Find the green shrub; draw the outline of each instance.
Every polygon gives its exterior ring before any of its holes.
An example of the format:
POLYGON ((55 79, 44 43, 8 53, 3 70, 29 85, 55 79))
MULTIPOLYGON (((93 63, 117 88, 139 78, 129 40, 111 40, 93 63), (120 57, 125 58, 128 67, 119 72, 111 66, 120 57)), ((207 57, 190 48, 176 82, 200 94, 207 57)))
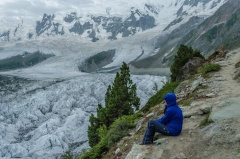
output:
POLYGON ((235 68, 239 68, 240 66, 240 61, 235 64, 235 68))
POLYGON ((107 138, 105 137, 103 138, 102 138, 100 142, 89 150, 89 151, 86 152, 79 158, 84 159, 93 159, 100 158, 102 154, 108 150, 107 143, 107 138))
POLYGON ((206 66, 205 66, 203 70, 203 74, 204 73, 212 72, 219 71, 221 67, 219 64, 210 64, 206 66))
POLYGON ((133 128, 134 128, 134 123, 135 119, 139 118, 139 114, 138 113, 128 116, 123 116, 114 121, 115 122, 111 125, 109 130, 107 134, 108 142, 108 146, 109 148, 114 144, 121 140, 124 137, 128 135, 130 129, 133 128))
POLYGON ((107 145, 107 138, 105 137, 106 138, 102 138, 102 139, 98 144, 93 147, 88 151, 83 154, 80 158, 83 159, 93 159, 100 158, 102 153, 108 150, 107 145))
POLYGON ((177 87, 179 83, 177 82, 170 82, 172 83, 168 83, 163 86, 162 89, 159 90, 156 94, 149 98, 148 102, 146 104, 141 110, 142 111, 147 111, 152 107, 158 104, 164 100, 165 99, 163 99, 166 94, 170 92, 174 92, 175 88, 177 87))
MULTIPOLYGON (((92 159, 101 158, 102 154, 110 149, 111 147, 112 146, 119 141, 124 137, 128 135, 130 129, 134 127, 134 123, 135 119, 139 118, 139 114, 135 114, 127 116, 122 116, 122 117, 117 119, 111 124, 109 130, 108 129, 107 133, 102 133, 101 139, 99 143, 91 148, 89 151, 84 153, 82 157, 81 155, 81 159, 92 159), (102 135, 107 134, 104 136, 102 135)), ((104 129, 106 128, 102 128, 104 129)), ((106 130, 102 130, 104 131, 106 130)))

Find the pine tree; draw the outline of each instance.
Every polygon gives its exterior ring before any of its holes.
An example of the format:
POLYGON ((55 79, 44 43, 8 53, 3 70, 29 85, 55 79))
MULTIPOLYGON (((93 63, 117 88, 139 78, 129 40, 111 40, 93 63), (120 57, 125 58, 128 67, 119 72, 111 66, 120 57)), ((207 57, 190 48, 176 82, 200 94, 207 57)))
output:
POLYGON ((118 118, 124 115, 129 115, 134 113, 134 109, 138 111, 140 104, 140 100, 137 96, 136 89, 136 84, 133 84, 133 83, 130 77, 130 73, 128 65, 124 62, 120 69, 120 73, 118 72, 117 71, 112 87, 110 84, 108 87, 107 91, 105 95, 105 108, 103 108, 99 103, 97 111, 97 117, 92 116, 91 114, 90 121, 90 125, 88 129, 88 132, 89 144, 91 147, 95 145, 99 142, 100 138, 98 134, 98 129, 102 126, 106 126, 107 128, 118 118))
POLYGON ((100 137, 98 135, 97 131, 100 126, 100 121, 98 120, 99 119, 93 116, 95 115, 91 114, 89 121, 91 124, 88 128, 88 133, 89 145, 92 147, 98 143, 100 141, 100 137))
POLYGON ((108 121, 106 117, 108 116, 105 115, 106 111, 105 113, 106 108, 103 108, 101 104, 98 104, 97 113, 97 117, 93 117, 95 116, 92 114, 91 115, 89 121, 91 125, 88 127, 88 131, 89 145, 92 147, 97 144, 100 140, 101 137, 99 136, 98 131, 99 133, 99 128, 102 126, 106 126, 106 123, 108 123, 108 121))
POLYGON ((136 91, 136 84, 133 84, 132 80, 130 78, 130 73, 129 68, 126 63, 123 63, 122 67, 120 69, 120 73, 117 73, 112 87, 109 87, 108 92, 107 90, 106 96, 107 98, 105 99, 106 107, 106 111, 107 119, 109 120, 107 124, 105 125, 109 126, 116 119, 124 115, 129 115, 134 113, 134 107, 137 111, 138 109, 140 104, 140 100, 137 96, 136 91))

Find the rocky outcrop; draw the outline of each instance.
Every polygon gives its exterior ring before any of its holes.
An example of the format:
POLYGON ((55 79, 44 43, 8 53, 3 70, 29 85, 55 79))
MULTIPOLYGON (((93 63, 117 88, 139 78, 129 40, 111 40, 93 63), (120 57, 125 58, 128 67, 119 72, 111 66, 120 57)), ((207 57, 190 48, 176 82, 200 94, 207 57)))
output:
POLYGON ((85 72, 91 73, 92 72, 97 72, 101 70, 104 66, 112 62, 114 60, 112 60, 114 56, 116 51, 114 50, 110 50, 102 52, 101 52, 87 59, 82 65, 78 67, 80 71, 85 72))
POLYGON ((56 15, 50 15, 44 14, 42 19, 41 21, 37 21, 36 26, 36 32, 38 36, 40 35, 47 30, 52 26, 52 21, 54 20, 55 16, 56 15))
POLYGON ((215 122, 220 122, 224 120, 235 118, 239 117, 240 115, 240 106, 239 108, 240 98, 238 97, 236 98, 230 98, 223 101, 219 104, 219 107, 223 107, 222 108, 216 111, 211 113, 210 120, 214 121, 215 122))
POLYGON ((183 71, 182 79, 185 80, 189 78, 191 74, 192 75, 195 74, 197 72, 197 68, 205 61, 201 58, 199 57, 194 57, 188 61, 183 67, 182 69, 183 71))

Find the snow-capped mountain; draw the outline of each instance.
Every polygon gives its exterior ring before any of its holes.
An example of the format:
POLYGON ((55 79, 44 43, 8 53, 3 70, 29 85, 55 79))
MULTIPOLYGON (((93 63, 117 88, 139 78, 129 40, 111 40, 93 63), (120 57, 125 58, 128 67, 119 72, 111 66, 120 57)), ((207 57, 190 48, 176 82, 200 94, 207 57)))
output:
MULTIPOLYGON (((158 43, 159 37, 168 33, 177 28, 181 25, 189 21, 193 17, 199 17, 203 20, 211 15, 222 5, 227 1, 225 0, 197 0, 193 1, 189 0, 171 0, 167 1, 163 0, 141 0, 137 1, 131 0, 119 0, 107 1, 103 0, 102 2, 97 4, 78 8, 74 10, 58 12, 52 15, 44 14, 42 19, 37 19, 34 21, 23 19, 13 22, 4 18, 0 22, 0 37, 1 41, 0 46, 0 63, 10 57, 24 54, 26 52, 30 53, 39 52, 46 54, 52 54, 54 56, 35 66, 17 71, 11 71, 7 73, 10 74, 33 77, 39 76, 50 77, 62 77, 79 75, 79 70, 83 70, 84 66, 89 65, 85 62, 93 56, 105 51, 114 50, 111 59, 105 60, 104 64, 97 65, 96 68, 111 70, 118 68, 124 62, 130 63, 148 58, 156 54, 159 48, 158 43), (67 75, 62 72, 68 72, 67 75)), ((191 26, 185 30, 186 34, 191 30, 191 26)), ((193 25, 197 25, 203 21, 198 21, 193 25)))
POLYGON ((159 37, 156 45, 158 49, 157 53, 144 59, 136 61, 132 64, 135 66, 139 66, 145 68, 157 68, 171 65, 171 64, 178 49, 181 44, 185 45, 190 46, 195 49, 200 50, 201 54, 207 57, 220 48, 223 47, 227 50, 231 50, 236 49, 240 46, 240 40, 238 32, 240 28, 240 19, 239 15, 240 5, 240 1, 233 0, 229 0, 221 6, 214 14, 207 18, 196 16, 191 17, 188 21, 172 31, 171 33, 167 33, 159 37))
POLYGON ((74 35, 80 38, 87 38, 94 42, 103 39, 117 39, 133 35, 155 27, 159 27, 159 33, 166 28, 171 29, 187 21, 191 16, 202 16, 207 17, 213 14, 219 6, 220 6, 227 0, 197 0, 193 1, 189 0, 167 0, 169 1, 161 0, 140 0, 136 1, 132 0, 113 0, 111 1, 104 1, 100 4, 83 8, 80 7, 79 9, 59 12, 51 15, 45 14, 43 15, 42 19, 37 19, 34 21, 29 21, 22 19, 14 24, 9 24, 6 19, 0 20, 0 35, 1 41, 16 41, 36 39, 40 37, 54 37, 74 35))

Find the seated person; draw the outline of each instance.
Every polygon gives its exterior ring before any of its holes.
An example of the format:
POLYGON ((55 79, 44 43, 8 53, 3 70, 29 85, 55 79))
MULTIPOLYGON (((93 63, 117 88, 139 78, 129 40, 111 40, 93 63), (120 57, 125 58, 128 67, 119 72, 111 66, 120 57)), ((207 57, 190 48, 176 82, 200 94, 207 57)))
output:
POLYGON ((176 96, 174 93, 169 93, 164 96, 165 103, 165 110, 164 115, 163 117, 156 120, 150 120, 148 123, 141 145, 151 144, 153 143, 153 139, 155 132, 158 132, 164 135, 173 136, 177 136, 181 133, 182 129, 183 121, 183 116, 182 111, 178 105, 177 103, 176 96))

